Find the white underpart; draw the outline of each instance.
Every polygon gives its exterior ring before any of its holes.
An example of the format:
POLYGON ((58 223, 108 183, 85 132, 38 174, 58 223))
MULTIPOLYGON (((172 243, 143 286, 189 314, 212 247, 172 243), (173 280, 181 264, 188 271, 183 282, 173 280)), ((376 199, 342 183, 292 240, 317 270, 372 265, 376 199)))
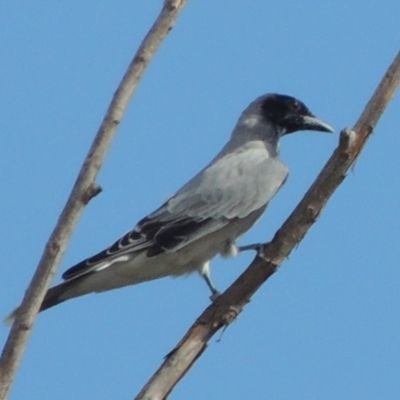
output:
POLYGON ((204 263, 199 271, 202 276, 206 276, 210 277, 210 261, 208 261, 204 263))
POLYGON ((232 258, 237 256, 239 252, 238 248, 234 242, 229 242, 226 246, 220 253, 220 255, 224 258, 232 258))

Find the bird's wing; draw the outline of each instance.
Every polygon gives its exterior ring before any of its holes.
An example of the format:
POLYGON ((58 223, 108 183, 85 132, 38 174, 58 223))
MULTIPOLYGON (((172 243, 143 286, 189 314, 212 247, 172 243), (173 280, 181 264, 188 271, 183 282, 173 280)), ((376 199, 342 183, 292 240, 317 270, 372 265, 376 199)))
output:
POLYGON ((71 279, 87 273, 108 267, 111 263, 129 260, 128 254, 146 250, 149 257, 165 252, 174 252, 193 242, 218 230, 234 220, 244 218, 254 211, 266 205, 276 193, 286 180, 288 172, 287 167, 277 159, 266 157, 265 149, 254 149, 226 155, 210 165, 197 175, 158 209, 141 220, 134 229, 126 234, 111 246, 93 257, 83 261, 65 272, 62 278, 71 279))

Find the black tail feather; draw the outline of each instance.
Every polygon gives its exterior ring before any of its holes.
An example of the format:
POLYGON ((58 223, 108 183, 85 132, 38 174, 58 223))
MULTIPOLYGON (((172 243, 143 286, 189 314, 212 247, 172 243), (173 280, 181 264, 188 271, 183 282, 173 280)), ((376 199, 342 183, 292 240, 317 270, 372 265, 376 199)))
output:
POLYGON ((47 291, 43 301, 39 310, 39 312, 46 310, 63 302, 69 299, 69 297, 65 296, 65 292, 69 289, 70 286, 76 283, 76 279, 68 282, 64 282, 51 288, 47 291))
MULTIPOLYGON (((71 297, 66 296, 65 293, 69 288, 72 284, 76 283, 76 279, 69 282, 65 282, 51 288, 47 291, 43 301, 40 307, 39 312, 46 310, 69 299, 71 297)), ((13 323, 17 314, 20 307, 17 307, 5 318, 4 323, 10 327, 13 323)))

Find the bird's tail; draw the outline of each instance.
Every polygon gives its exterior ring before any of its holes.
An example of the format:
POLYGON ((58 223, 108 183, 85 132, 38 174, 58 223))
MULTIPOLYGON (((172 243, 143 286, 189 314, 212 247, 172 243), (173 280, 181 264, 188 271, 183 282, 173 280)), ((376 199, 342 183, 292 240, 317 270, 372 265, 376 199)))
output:
POLYGON ((48 290, 40 307, 39 312, 43 311, 48 309, 69 299, 70 297, 67 293, 71 285, 75 283, 74 281, 67 281, 53 287, 48 290))
MULTIPOLYGON (((51 288, 47 291, 43 301, 40 307, 39 312, 46 310, 69 299, 70 297, 67 293, 70 286, 73 282, 65 282, 51 288)), ((4 323, 9 326, 12 325, 19 310, 19 307, 17 307, 4 319, 4 323)))

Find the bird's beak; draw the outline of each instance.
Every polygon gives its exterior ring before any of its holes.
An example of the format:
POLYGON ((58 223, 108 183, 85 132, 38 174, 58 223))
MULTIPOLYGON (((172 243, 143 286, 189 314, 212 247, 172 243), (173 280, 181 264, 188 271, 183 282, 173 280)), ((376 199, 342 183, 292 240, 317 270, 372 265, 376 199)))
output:
POLYGON ((307 130, 318 131, 334 133, 334 129, 328 124, 321 120, 313 116, 302 116, 303 121, 302 122, 302 130, 307 130))

